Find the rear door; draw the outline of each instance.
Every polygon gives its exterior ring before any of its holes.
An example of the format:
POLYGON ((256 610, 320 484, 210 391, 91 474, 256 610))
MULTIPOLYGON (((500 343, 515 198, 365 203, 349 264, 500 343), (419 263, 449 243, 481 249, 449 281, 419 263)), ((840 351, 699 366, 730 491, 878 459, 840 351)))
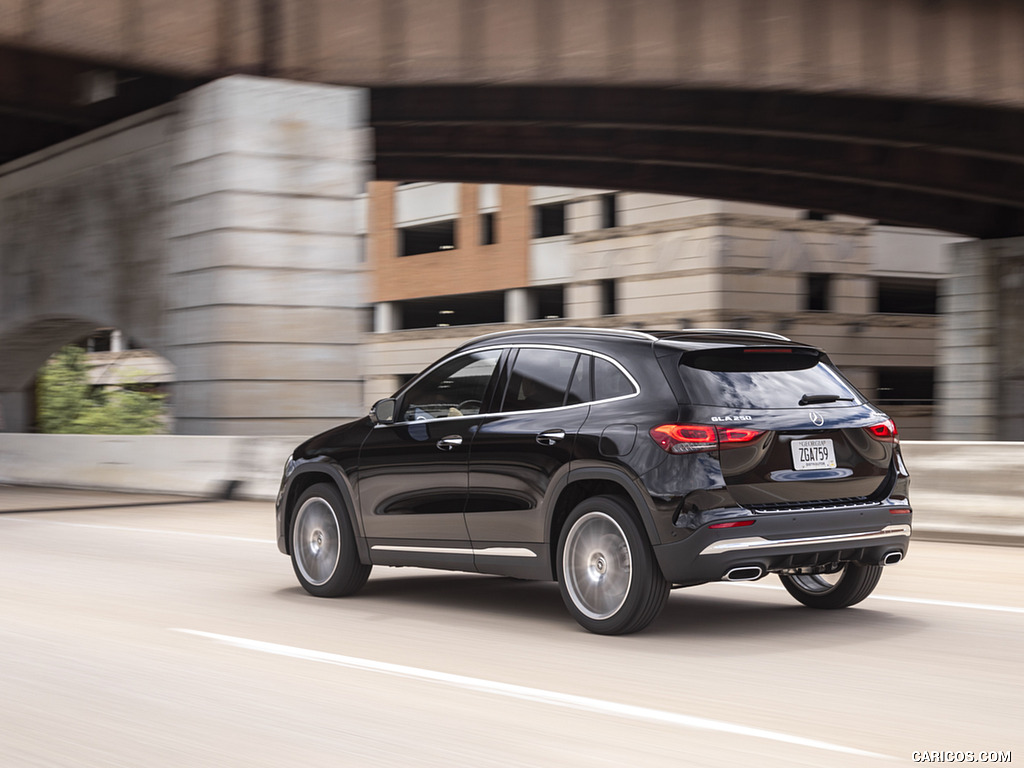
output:
POLYGON ((580 391, 584 380, 589 387, 590 356, 565 348, 523 346, 514 350, 508 360, 496 411, 482 419, 472 445, 466 520, 470 535, 476 549, 478 566, 485 570, 489 558, 532 557, 530 547, 509 550, 506 545, 533 542, 539 547, 545 538, 544 500, 551 484, 567 473, 577 433, 587 417, 588 408, 580 391), (479 551, 491 549, 490 555, 479 551))
POLYGON ((782 509, 803 505, 849 504, 874 500, 887 494, 895 477, 893 463, 895 428, 834 367, 818 349, 782 347, 735 347, 700 350, 683 355, 678 369, 692 409, 693 420, 718 426, 721 466, 729 492, 739 504, 756 509, 782 509))

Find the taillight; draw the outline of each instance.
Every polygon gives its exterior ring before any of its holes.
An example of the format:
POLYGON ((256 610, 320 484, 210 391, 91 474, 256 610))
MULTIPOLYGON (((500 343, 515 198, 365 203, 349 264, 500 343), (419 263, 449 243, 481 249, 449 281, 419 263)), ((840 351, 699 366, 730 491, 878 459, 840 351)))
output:
POLYGON ((763 431, 737 427, 718 427, 703 425, 664 424, 651 428, 649 433, 662 449, 670 453, 681 454, 716 450, 720 448, 735 447, 755 440, 764 433, 763 431))
POLYGON ((898 431, 895 424, 892 419, 887 418, 883 422, 864 428, 867 433, 880 442, 893 443, 898 443, 898 431))

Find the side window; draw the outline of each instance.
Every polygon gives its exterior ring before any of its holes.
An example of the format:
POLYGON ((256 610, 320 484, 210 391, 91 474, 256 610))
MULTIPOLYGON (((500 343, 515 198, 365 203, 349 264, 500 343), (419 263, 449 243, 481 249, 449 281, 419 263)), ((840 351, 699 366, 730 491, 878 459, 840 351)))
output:
POLYGON ((402 397, 402 422, 480 414, 487 388, 500 356, 500 350, 491 350, 460 355, 442 364, 414 384, 402 397))
POLYGON ((601 400, 634 394, 636 389, 626 376, 613 364, 603 358, 594 358, 594 400, 601 400))
POLYGON ((567 351, 531 348, 523 348, 518 351, 500 411, 518 411, 560 407, 565 403, 566 393, 579 354, 567 351))

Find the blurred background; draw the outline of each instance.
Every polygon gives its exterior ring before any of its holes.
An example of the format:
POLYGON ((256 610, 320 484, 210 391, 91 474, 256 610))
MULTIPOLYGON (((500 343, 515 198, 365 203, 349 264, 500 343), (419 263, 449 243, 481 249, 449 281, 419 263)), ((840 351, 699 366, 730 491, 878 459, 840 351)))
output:
POLYGON ((197 435, 302 435, 357 417, 431 361, 467 338, 507 327, 572 324, 645 328, 738 327, 773 331, 824 347, 859 388, 895 417, 905 438, 1023 439, 1020 284, 1024 275, 1024 6, 1007 0, 559 0, 513 3, 496 0, 278 0, 160 4, 101 0, 86 5, 48 0, 6 3, 0 16, 0 423, 6 432, 166 432, 197 435))

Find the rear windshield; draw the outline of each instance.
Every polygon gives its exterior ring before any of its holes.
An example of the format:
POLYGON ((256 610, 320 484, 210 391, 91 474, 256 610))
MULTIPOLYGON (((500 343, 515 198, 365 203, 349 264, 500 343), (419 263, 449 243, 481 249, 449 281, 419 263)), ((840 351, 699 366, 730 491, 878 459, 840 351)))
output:
POLYGON ((818 351, 802 349, 729 348, 696 351, 684 354, 680 362, 680 375, 690 403, 723 407, 760 409, 796 407, 802 405, 824 407, 849 406, 862 403, 864 399, 818 351))

